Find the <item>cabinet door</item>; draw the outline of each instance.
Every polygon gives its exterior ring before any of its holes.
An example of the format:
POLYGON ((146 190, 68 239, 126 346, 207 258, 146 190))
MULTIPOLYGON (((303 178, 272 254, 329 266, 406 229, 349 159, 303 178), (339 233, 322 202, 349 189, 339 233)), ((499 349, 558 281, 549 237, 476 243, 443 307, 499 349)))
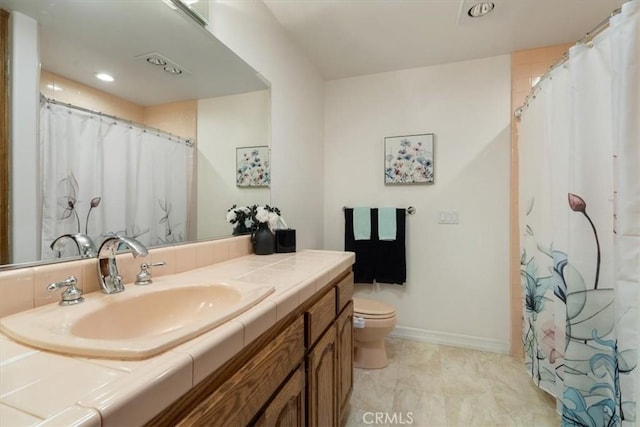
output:
POLYGON ((341 425, 344 425, 353 385, 353 304, 351 301, 345 308, 336 320, 337 340, 337 366, 338 406, 339 412, 338 419, 341 425))
POLYGON ((225 368, 236 371, 226 381, 211 391, 196 389, 199 393, 192 395, 195 403, 184 410, 178 404, 169 412, 164 412, 147 424, 149 425, 186 426, 227 426, 232 427, 247 426, 267 403, 289 376, 302 363, 304 356, 304 319, 300 316, 255 354, 241 365, 225 368))
POLYGON ((305 393, 304 364, 295 371, 295 372, 266 408, 261 416, 255 425, 257 427, 305 427, 305 393))
POLYGON ((308 387, 308 425, 311 427, 331 427, 337 425, 337 389, 336 384, 337 380, 336 369, 337 360, 336 327, 330 327, 320 339, 308 355, 308 375, 307 379, 308 387))

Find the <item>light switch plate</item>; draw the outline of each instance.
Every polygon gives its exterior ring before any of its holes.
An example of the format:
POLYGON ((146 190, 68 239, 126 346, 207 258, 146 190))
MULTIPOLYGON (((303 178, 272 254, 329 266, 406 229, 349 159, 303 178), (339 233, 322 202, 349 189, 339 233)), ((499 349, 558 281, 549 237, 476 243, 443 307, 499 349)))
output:
POLYGON ((438 222, 440 224, 458 224, 459 222, 459 212, 456 210, 453 210, 449 211, 439 211, 438 222))

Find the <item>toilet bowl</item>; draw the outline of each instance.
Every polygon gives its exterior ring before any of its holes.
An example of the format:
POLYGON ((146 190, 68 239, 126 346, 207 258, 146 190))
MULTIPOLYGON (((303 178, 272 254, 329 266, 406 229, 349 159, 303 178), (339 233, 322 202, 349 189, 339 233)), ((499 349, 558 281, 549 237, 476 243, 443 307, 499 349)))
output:
POLYGON ((384 339, 394 328, 396 324, 396 314, 393 306, 381 301, 363 298, 353 298, 354 308, 354 366, 358 368, 369 369, 378 369, 386 367, 388 363, 384 339))

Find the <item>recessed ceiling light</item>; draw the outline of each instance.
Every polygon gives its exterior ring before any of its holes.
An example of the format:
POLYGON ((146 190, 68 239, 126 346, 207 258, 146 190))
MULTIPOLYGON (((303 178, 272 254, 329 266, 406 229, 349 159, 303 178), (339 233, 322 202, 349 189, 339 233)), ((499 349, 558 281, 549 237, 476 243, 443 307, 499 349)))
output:
POLYGON ((182 72, 182 70, 176 67, 170 66, 165 66, 164 69, 167 72, 173 74, 181 74, 182 72))
POLYGON ((468 10, 468 15, 473 18, 481 17, 487 14, 493 10, 495 6, 493 2, 480 2, 475 5, 468 10))
POLYGON ((146 59, 147 62, 154 65, 159 65, 163 66, 167 64, 162 58, 155 56, 153 56, 146 59))
POLYGON ((96 73, 95 76, 99 79, 106 82, 112 82, 115 80, 114 77, 106 73, 96 73))
POLYGON ((52 89, 54 91, 61 91, 65 90, 60 86, 55 84, 47 84, 47 88, 52 89))

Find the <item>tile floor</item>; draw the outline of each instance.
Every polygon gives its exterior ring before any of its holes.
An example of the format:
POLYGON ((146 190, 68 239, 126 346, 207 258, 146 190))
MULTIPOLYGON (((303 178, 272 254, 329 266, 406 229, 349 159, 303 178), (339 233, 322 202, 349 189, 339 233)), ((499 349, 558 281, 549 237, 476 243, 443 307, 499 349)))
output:
POLYGON ((354 369, 354 386, 347 426, 413 425, 420 427, 560 427, 560 416, 555 413, 555 400, 535 386, 525 371, 522 360, 505 355, 396 339, 387 339, 387 350, 390 363, 387 368, 380 370, 368 370, 354 369), (388 414, 387 420, 375 416, 379 412, 388 414))

